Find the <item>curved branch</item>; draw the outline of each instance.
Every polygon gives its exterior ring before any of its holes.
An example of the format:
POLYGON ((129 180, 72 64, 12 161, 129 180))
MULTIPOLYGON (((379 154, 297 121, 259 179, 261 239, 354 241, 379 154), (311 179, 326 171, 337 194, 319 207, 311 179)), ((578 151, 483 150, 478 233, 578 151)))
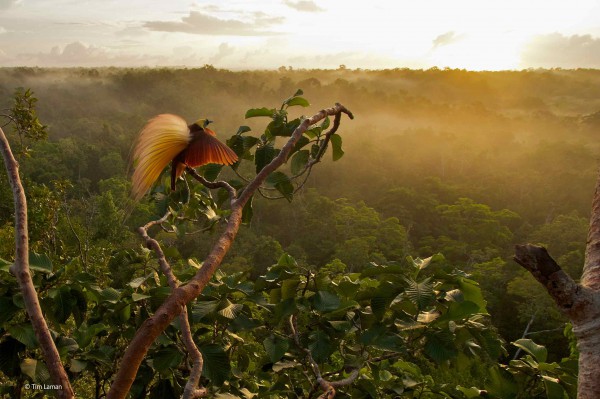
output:
MULTIPOLYGON (((193 364, 191 372, 182 396, 183 399, 188 399, 206 396, 207 391, 203 388, 197 388, 201 375, 203 367, 203 358, 193 339, 188 318, 187 307, 184 305, 179 316, 182 338, 182 340, 192 360, 193 364)), ((172 290, 175 290, 180 284, 172 270, 159 243, 148 235, 148 230, 153 226, 157 225, 161 226, 172 215, 169 210, 162 218, 150 222, 138 229, 138 231, 146 243, 147 247, 156 253, 161 270, 167 278, 168 283, 172 290)))
POLYGON ((17 279, 26 307, 32 325, 53 383, 63 388, 56 391, 60 398, 73 398, 74 394, 67 375, 43 315, 31 276, 29 266, 29 242, 27 218, 27 203, 25 194, 18 172, 19 166, 12 152, 3 130, 0 127, 0 147, 13 193, 15 208, 15 242, 16 248, 14 265, 10 269, 17 279))
MULTIPOLYGON (((204 261, 203 265, 189 282, 175 289, 157 310, 155 314, 146 320, 138 330, 126 350, 107 396, 108 399, 121 399, 125 398, 134 380, 140 365, 151 345, 173 319, 179 315, 186 304, 197 297, 202 291, 223 260, 234 240, 242 221, 242 211, 245 205, 270 174, 285 163, 291 151, 299 139, 310 126, 329 116, 345 113, 352 119, 353 114, 338 102, 334 107, 324 109, 311 117, 306 119, 295 129, 290 138, 275 158, 258 173, 255 177, 237 197, 234 189, 221 182, 213 183, 203 180, 216 188, 223 187, 229 191, 231 202, 231 213, 226 227, 204 261)), ((195 178, 193 173, 188 170, 195 178)))
POLYGON ((223 188, 229 192, 230 198, 234 199, 237 194, 236 190, 228 183, 224 181, 219 181, 213 182, 209 181, 199 174, 198 174, 196 170, 188 166, 187 165, 186 171, 193 177, 206 187, 210 189, 214 189, 223 188))
POLYGON ((582 287, 575 282, 568 274, 564 272, 549 254, 545 248, 529 244, 524 245, 516 245, 514 260, 520 265, 531 273, 534 278, 543 285, 564 314, 573 319, 589 301, 586 290, 582 290, 582 287))

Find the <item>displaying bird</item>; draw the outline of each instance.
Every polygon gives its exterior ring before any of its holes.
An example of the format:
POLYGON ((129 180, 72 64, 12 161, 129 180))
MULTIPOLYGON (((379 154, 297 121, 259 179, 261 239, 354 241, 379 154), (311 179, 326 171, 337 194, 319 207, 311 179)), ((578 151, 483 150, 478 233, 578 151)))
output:
POLYGON ((171 189, 175 190, 175 182, 183 173, 187 166, 196 167, 210 163, 230 165, 236 162, 238 157, 231 149, 217 139, 215 132, 207 128, 210 121, 202 118, 189 126, 181 117, 171 114, 161 114, 149 120, 139 134, 133 153, 135 169, 132 178, 132 198, 137 201, 141 199, 159 177, 164 169, 171 163, 171 189))

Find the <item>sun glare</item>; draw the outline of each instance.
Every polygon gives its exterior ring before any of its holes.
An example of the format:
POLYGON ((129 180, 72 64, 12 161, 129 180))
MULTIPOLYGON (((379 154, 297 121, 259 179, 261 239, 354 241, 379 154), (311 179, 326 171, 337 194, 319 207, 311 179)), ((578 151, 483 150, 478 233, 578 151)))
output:
POLYGON ((472 34, 460 39, 453 43, 432 49, 430 56, 432 64, 441 67, 461 68, 472 70, 495 70, 516 69, 520 67, 521 47, 528 40, 527 36, 518 36, 514 34, 506 33, 504 34, 500 33, 496 35, 476 36, 472 34))

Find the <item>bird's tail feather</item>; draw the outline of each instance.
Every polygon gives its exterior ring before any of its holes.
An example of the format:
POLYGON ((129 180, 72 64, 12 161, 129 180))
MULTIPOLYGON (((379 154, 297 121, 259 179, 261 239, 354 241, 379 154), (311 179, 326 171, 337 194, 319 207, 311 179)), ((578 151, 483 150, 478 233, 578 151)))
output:
POLYGON ((134 172, 132 178, 132 189, 131 196, 137 202, 152 186, 166 166, 182 151, 186 148, 191 139, 189 129, 186 123, 181 117, 171 114, 161 114, 151 119, 144 127, 139 134, 134 151, 134 172))

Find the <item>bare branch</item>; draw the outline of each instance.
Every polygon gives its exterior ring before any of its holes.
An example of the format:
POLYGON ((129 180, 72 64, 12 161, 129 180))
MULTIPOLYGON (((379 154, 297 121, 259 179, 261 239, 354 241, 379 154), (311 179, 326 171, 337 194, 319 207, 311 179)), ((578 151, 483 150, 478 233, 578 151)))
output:
POLYGON ((0 129, 0 147, 13 193, 15 208, 15 242, 16 248, 14 265, 10 269, 17 279, 26 306, 26 310, 29 316, 52 380, 54 384, 59 385, 63 388, 56 391, 60 398, 73 398, 74 394, 68 378, 42 312, 29 269, 29 240, 27 218, 27 203, 25 193, 19 175, 19 166, 11 150, 10 146, 2 129, 0 129))
POLYGON ((213 182, 209 181, 202 176, 197 173, 193 168, 187 166, 186 171, 193 177, 206 187, 210 189, 214 189, 223 188, 227 190, 232 200, 236 197, 236 190, 228 183, 224 181, 219 181, 213 182))
POLYGON ((582 307, 586 305, 589 301, 582 287, 576 283, 569 275, 565 273, 549 254, 545 248, 529 244, 516 246, 514 260, 528 271, 543 285, 562 311, 569 317, 573 318, 575 314, 580 312, 582 307))
MULTIPOLYGON (((186 305, 183 305, 179 316, 182 338, 182 340, 192 360, 193 364, 191 372, 182 396, 183 399, 189 399, 206 396, 207 392, 204 388, 197 389, 201 375, 203 366, 203 358, 193 339, 189 323, 187 309, 186 305)), ((179 282, 173 272, 171 267, 166 258, 159 243, 148 235, 148 229, 156 225, 161 226, 172 215, 169 210, 162 218, 150 222, 138 229, 139 233, 145 241, 148 248, 154 250, 157 257, 162 272, 167 278, 168 283, 173 291, 179 286, 179 282)))
POLYGON ((226 227, 214 245, 204 261, 203 265, 189 282, 176 288, 157 310, 154 315, 147 319, 138 330, 124 353, 121 363, 108 394, 108 399, 124 399, 133 383, 140 365, 150 346, 175 317, 181 313, 184 306, 199 295, 209 281, 227 253, 238 231, 242 221, 242 212, 245 205, 270 174, 286 162, 291 151, 299 139, 310 126, 322 120, 326 117, 344 113, 353 118, 352 114, 342 104, 337 104, 333 107, 322 110, 311 117, 306 119, 295 129, 290 138, 275 158, 258 173, 255 177, 237 197, 234 189, 225 182, 209 182, 188 168, 188 172, 208 188, 224 188, 228 190, 231 196, 231 212, 226 227))

